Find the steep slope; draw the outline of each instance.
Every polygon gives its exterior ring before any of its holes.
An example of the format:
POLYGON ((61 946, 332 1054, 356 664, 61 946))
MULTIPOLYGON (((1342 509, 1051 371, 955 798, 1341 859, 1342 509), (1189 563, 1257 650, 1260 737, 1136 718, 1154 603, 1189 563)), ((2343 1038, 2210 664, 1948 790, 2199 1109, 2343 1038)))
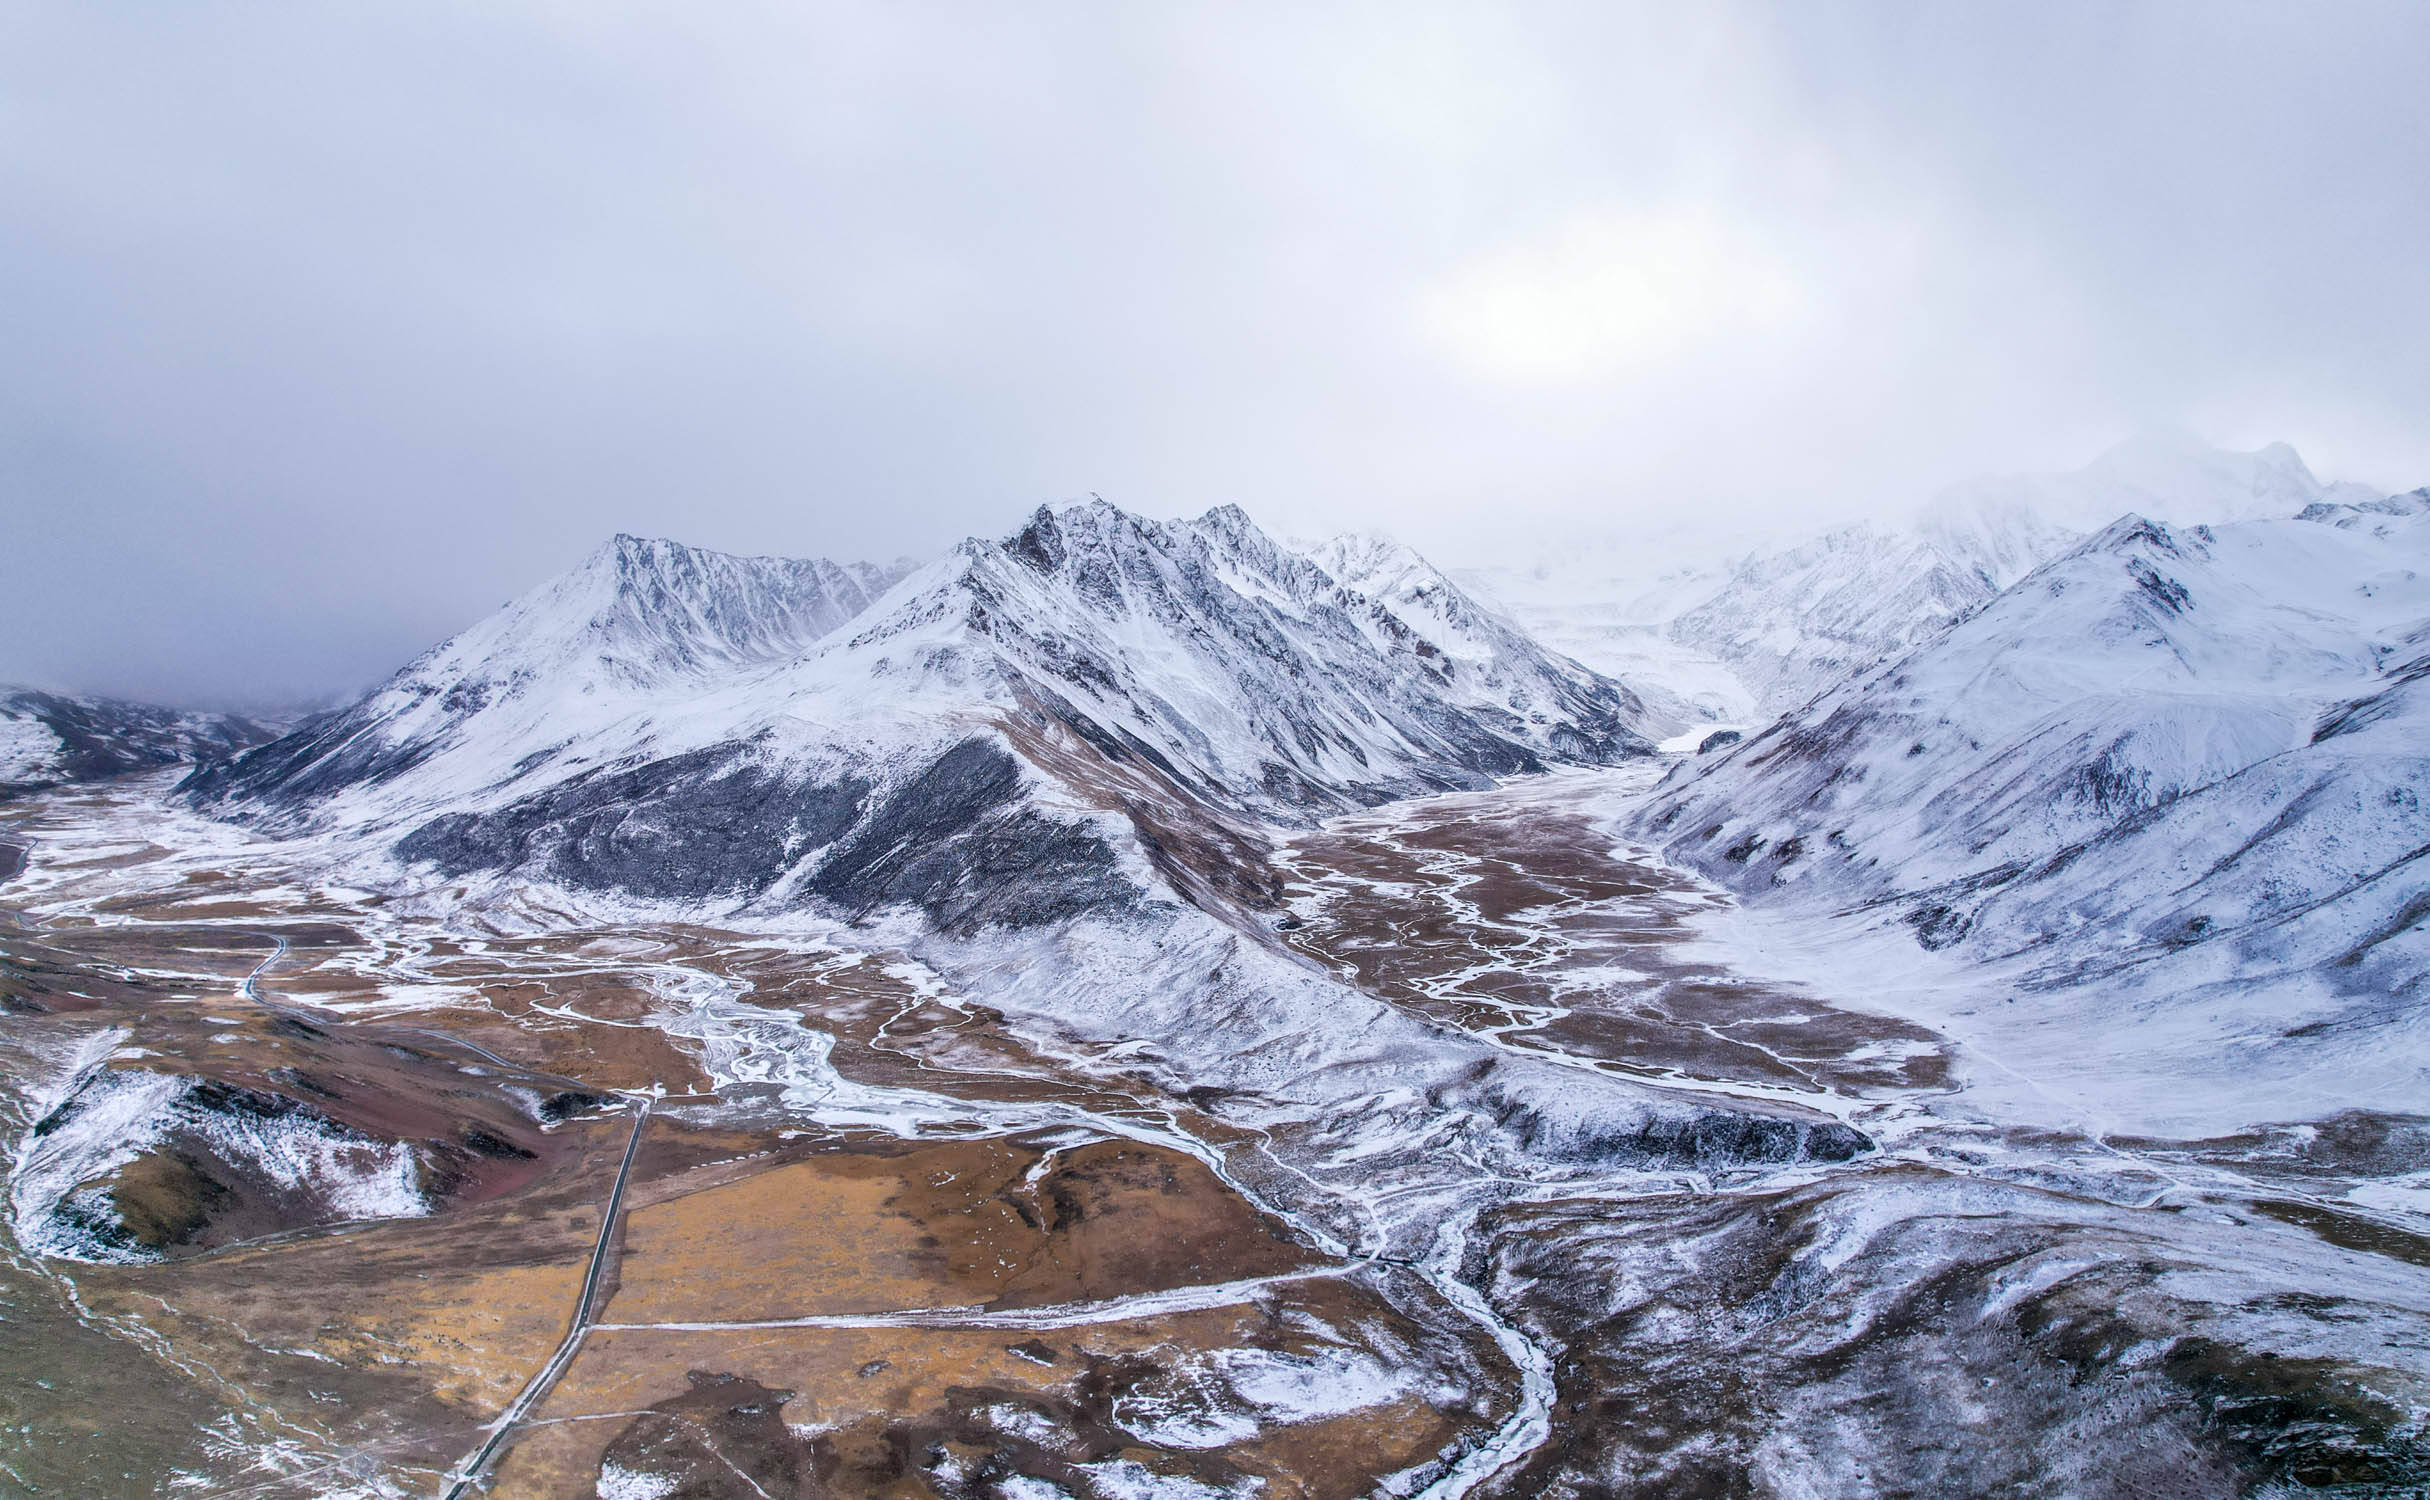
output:
MULTIPOLYGON (((704 670, 611 671, 585 643, 573 686, 517 673, 524 642, 593 641, 551 603, 571 597, 594 619, 599 598, 581 577, 549 586, 438 650, 346 714, 190 780, 194 805, 285 837, 281 858, 418 911, 469 912, 510 928, 648 919, 831 932, 839 919, 916 959, 1032 1034, 1120 1055, 1158 1088, 1210 1101, 1239 1095, 1258 1128, 1352 1150, 1351 1127, 1391 1145, 1355 1144, 1370 1174, 1392 1161, 1428 1180, 1444 1109, 1461 1119, 1462 1160, 1688 1162, 1703 1168, 1867 1150, 1862 1133, 1795 1104, 1646 1086, 1507 1051, 1367 997, 1286 948, 1273 825, 1547 767, 1646 755, 1624 688, 1531 651, 1522 662, 1452 655, 1387 607, 1271 541, 1233 507, 1180 523, 1142 520, 1100 502, 1037 514, 1003 541, 968 541, 794 656, 704 670)), ((1407 1250, 1422 1250, 1434 1226, 1413 1220, 1407 1250)), ((699 657, 691 640, 652 661, 699 657)))
POLYGON ((1907 524, 1846 527, 1810 542, 1745 558, 1720 590, 1670 623, 1671 639, 1732 662, 1768 713, 1786 712, 1850 674, 1905 654, 1956 619, 2126 513, 2174 526, 2290 517, 2315 502, 2378 498, 2363 487, 2323 484, 2283 442, 2247 454, 2214 449, 2184 434, 2161 432, 2135 436, 2074 473, 1979 480, 1944 492, 1907 524))
POLYGON ((26 689, 0 689, 0 797, 56 786, 101 780, 133 772, 220 758, 272 738, 273 730, 238 715, 184 711, 101 698, 72 697, 26 689))
POLYGON ((1039 923, 1129 903, 1183 876, 1175 845, 1229 840, 1226 817, 1300 817, 1570 761, 1606 761, 1647 749, 1631 726, 1639 707, 1619 685, 1533 654, 1522 661, 1452 656, 1390 610, 1265 537, 1234 507, 1166 525, 1097 503, 1040 513, 1003 542, 974 541, 902 582, 865 613, 834 571, 727 559, 626 539, 425 657, 355 708, 191 781, 197 805, 279 829, 388 844, 399 859, 452 875, 511 872, 645 899, 879 910, 912 907, 946 929, 1039 923))
POLYGON ((1866 524, 1834 531, 1800 546, 1749 556, 1734 568, 1727 583, 1707 601, 1670 621, 1668 639, 1730 663, 1758 706, 1773 714, 1792 707, 1822 687, 1909 649, 1998 592, 1988 581, 1912 531, 1866 524))
MULTIPOLYGON (((1456 665, 1456 691, 1469 703, 1521 712, 1528 701, 1588 702, 1628 679, 1604 676, 1539 642, 1521 625, 1468 593, 1411 548, 1383 535, 1352 533, 1303 549, 1333 580, 1381 605, 1456 665)), ((1667 723, 1679 710, 1651 700, 1632 685, 1618 688, 1634 722, 1653 734, 1671 732, 1667 723)))
POLYGON ((1914 516, 1846 526, 1724 559, 1707 559, 1653 542, 1600 558, 1591 549, 1562 561, 1472 575, 1475 584, 1544 639, 1593 666, 1624 675, 1659 708, 1684 699, 1708 721, 1748 726, 1793 709, 1850 674, 1902 655, 2126 512, 2173 526, 2290 517, 2312 504, 2376 500, 2365 487, 2320 482, 2285 443, 2243 453, 2214 449, 2183 433, 2137 435, 2073 473, 1983 479, 1945 490, 1914 516))
POLYGON ((1898 913, 1922 943, 2020 963, 2034 985, 2074 984, 2121 973, 2164 989, 2303 971, 2324 987, 2375 1002, 2420 988, 2430 957, 2422 932, 2430 719, 2430 491, 2362 507, 2320 501, 2301 518, 2179 530, 2130 516, 2042 568, 1911 656, 1845 684, 1720 757, 1677 769, 1637 823, 1670 854, 1748 893, 1898 913))
MULTIPOLYGON (((277 811, 309 808, 325 797, 381 783, 425 762, 451 763, 464 793, 492 784, 524 757, 597 731, 644 702, 684 696, 721 677, 790 658, 856 615, 907 571, 811 560, 741 558, 620 534, 576 566, 414 661, 369 696, 194 784, 205 797, 277 811)), ((418 795, 443 801, 450 788, 424 784, 418 795)))
POLYGON ((1648 708, 1648 732, 1663 740, 1701 726, 1753 724, 1762 717, 1753 695, 1732 665, 1710 652, 1672 639, 1668 627, 1679 614, 1713 596, 1729 579, 1729 565, 1707 546, 1673 537, 1615 539, 1588 537, 1565 546, 1562 553, 1517 566, 1485 566, 1453 571, 1460 586, 1551 649, 1629 684, 1648 708))

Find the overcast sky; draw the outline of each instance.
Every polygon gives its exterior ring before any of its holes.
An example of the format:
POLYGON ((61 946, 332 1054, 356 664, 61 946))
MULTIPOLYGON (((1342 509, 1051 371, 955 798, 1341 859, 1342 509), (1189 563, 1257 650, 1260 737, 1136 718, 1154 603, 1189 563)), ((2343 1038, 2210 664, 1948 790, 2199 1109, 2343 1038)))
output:
POLYGON ((2177 423, 2233 447, 2287 438, 2324 474, 2400 488, 2430 479, 2430 4, 1788 4, 1382 5, 512 3, 161 5, 0 1, 0 676, 174 700, 273 699, 359 687, 622 528, 738 551, 859 557, 929 552, 1087 491, 1156 515, 1236 501, 1280 532, 1383 526, 1450 563, 1531 527, 1621 532, 1687 515, 1761 532, 1915 500, 1971 474, 2074 467, 2137 427, 2177 423))

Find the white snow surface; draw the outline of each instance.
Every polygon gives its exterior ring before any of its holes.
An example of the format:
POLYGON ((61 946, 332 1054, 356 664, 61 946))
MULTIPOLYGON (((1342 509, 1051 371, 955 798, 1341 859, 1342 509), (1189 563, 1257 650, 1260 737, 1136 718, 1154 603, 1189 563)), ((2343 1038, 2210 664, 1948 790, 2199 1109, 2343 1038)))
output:
POLYGON ((1281 1353, 1252 1347, 1224 1348, 1195 1353, 1173 1364, 1154 1382, 1116 1400, 1113 1421, 1140 1440, 1168 1448, 1218 1449, 1253 1440, 1271 1426, 1318 1422, 1403 1399, 1417 1379, 1411 1368, 1389 1366, 1366 1349, 1338 1344, 1301 1353, 1281 1353))
POLYGON ((1737 747, 1677 766, 1631 827, 1676 858, 1752 897, 1806 911, 1900 920, 1901 938, 1965 955, 2048 1033, 1982 1044, 2101 1053, 2163 1092, 2172 1076, 2248 1067, 2253 1085, 2403 1109, 2430 1085, 2419 992, 2430 971, 2422 866, 2430 831, 2430 492, 2358 505, 2317 501, 2299 518, 2178 529, 2130 516, 2034 573, 1912 655, 1849 681, 1737 747))
POLYGON ((30 713, 0 703, 0 782, 30 782, 57 774, 64 743, 50 725, 30 713))
POLYGON ((597 1500, 664 1500, 679 1488, 679 1481, 673 1477, 628 1469, 610 1460, 603 1462, 596 1483, 597 1500))
POLYGON ((94 1033, 74 1059, 66 1082, 43 1102, 46 1129, 22 1137, 10 1182, 11 1228, 18 1243, 39 1255, 90 1262, 129 1262, 150 1258, 140 1252, 99 1242, 76 1226, 76 1209, 90 1205, 96 1218, 109 1217, 98 1180, 137 1159, 180 1128, 204 1141, 223 1159, 317 1201, 327 1222, 426 1216, 431 1207, 421 1189, 419 1165, 409 1143, 374 1140, 302 1112, 271 1117, 183 1108, 198 1085, 194 1076, 108 1065, 127 1056, 124 1031, 94 1033))
MULTIPOLYGON (((877 592, 890 576, 828 564, 733 558, 627 537, 417 660, 366 700, 241 759, 202 805, 282 834, 332 833, 372 855, 436 816, 487 813, 693 755, 719 755, 798 788, 868 787, 872 807, 975 736, 1021 756, 1007 723, 1067 725, 1111 757, 1153 764, 1197 798, 1263 815, 1295 818, 1562 761, 1605 760, 1651 750, 1634 729, 1644 710, 1624 687, 1540 648, 1435 576, 1387 604, 1269 540, 1234 506, 1189 521, 1155 522, 1095 502, 1038 514, 1005 541, 972 541, 877 592)), ((1051 817, 1125 842, 1120 822, 1031 766, 1022 795, 1051 817)), ((774 888, 798 889, 834 845, 810 839, 774 888)))
POLYGON ((1705 725, 1760 722, 1796 708, 1842 679, 1914 649, 2033 570, 2130 512, 2173 526, 2287 518, 2316 503, 2356 503, 2379 498, 2361 485, 2323 483, 2285 443, 2246 453, 2216 450, 2185 434, 2157 432, 2130 439, 2076 472, 1983 479, 1947 489, 1911 517, 1861 522, 1739 551, 1659 536, 1604 543, 1562 537, 1559 552, 1527 563, 1461 572, 1459 578, 1558 650, 1630 682, 1654 710, 1658 738, 1705 725))

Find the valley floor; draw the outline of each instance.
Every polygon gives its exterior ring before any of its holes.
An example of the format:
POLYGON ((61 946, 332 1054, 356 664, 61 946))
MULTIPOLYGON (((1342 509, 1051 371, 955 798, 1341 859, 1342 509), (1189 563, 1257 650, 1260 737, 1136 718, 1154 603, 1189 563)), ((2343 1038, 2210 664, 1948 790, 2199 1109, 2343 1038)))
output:
POLYGON ((1609 831, 1653 774, 1641 766, 1379 808, 1293 840, 1277 856, 1290 914, 1268 940, 1462 1047, 1713 1106, 1705 1130, 1798 1130, 1846 1148, 1479 1155, 1452 1094, 1384 1083, 1313 1120, 1245 1089, 1165 1087, 1135 1064, 1156 1039, 1037 1025, 964 981, 849 931, 768 934, 555 914, 492 924, 285 867, 278 847, 171 810, 157 781, 2 805, 1 1040, 9 1199, 0 1294, 0 1490, 31 1495, 1002 1496, 2413 1494, 2430 1481, 2429 1121, 2345 1111, 2194 1140, 2123 1136, 2067 1114, 2015 1109, 2016 1077, 1939 1026, 1915 970, 1866 988, 1792 983, 1714 957, 1759 951, 1727 899, 1609 831))

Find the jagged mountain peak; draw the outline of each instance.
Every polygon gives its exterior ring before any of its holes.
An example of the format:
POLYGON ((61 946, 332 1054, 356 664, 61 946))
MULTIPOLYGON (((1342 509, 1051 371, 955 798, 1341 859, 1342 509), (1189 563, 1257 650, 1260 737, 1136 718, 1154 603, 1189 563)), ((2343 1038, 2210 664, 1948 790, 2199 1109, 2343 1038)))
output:
POLYGON ((637 686, 795 656, 861 611, 909 570, 903 565, 838 564, 827 560, 742 556, 619 532, 570 570, 542 584, 418 662, 426 673, 510 687, 542 677, 573 673, 591 681, 637 686))
POLYGON ((2130 511, 2093 533, 2062 555, 2068 557, 2099 553, 2119 552, 2139 547, 2150 547, 2173 553, 2180 550, 2178 535, 2170 526, 2130 511))
MULTIPOLYGON (((976 600, 964 618, 1009 679, 1040 685, 1222 786, 1265 808, 1323 805, 1444 774, 1472 776, 1526 768, 1543 757, 1597 759, 1644 748, 1630 732, 1639 709, 1624 687, 1549 654, 1506 624, 1446 648, 1443 624, 1347 584, 1265 532, 1238 506, 1220 506, 1192 520, 1154 521, 1095 500, 1079 506, 1041 509, 1001 545, 968 548, 966 570, 936 580, 936 588, 976 600)), ((864 642, 907 636, 955 615, 949 604, 917 600, 861 632, 864 642)), ((1461 620, 1484 615, 1444 580, 1437 609, 1461 620)), ((956 670, 968 669, 967 647, 949 653, 956 670)))
POLYGON ((1344 586, 1379 595, 1450 584, 1450 579, 1419 552, 1388 533, 1380 531, 1345 532, 1300 550, 1344 586))
POLYGON ((189 781, 198 802, 240 804, 261 797, 290 816, 350 791, 380 786, 426 765, 450 767, 450 779, 388 800, 383 816, 413 807, 416 795, 435 801, 493 792, 527 774, 543 773, 564 748, 639 713, 692 698, 734 678, 802 658, 910 571, 909 567, 739 556, 620 532, 575 564, 420 656, 363 699, 189 781))
POLYGON ((1302 553, 1346 590, 1363 595, 1451 659, 1480 663, 1520 660, 1576 665, 1571 659, 1546 649, 1496 605, 1468 592, 1418 551, 1384 532, 1353 532, 1304 546, 1302 553))
MULTIPOLYGON (((1065 850, 1077 901, 1130 899, 1141 855, 1116 856, 1102 831, 1060 835, 1080 809, 1180 801, 1204 816, 1306 817, 1568 762, 1602 762, 1649 751, 1630 692, 1491 620, 1456 653, 1433 644, 1442 620, 1411 622, 1274 541, 1235 506, 1189 520, 1148 519, 1094 499, 1035 511, 1000 541, 969 540, 832 632, 802 615, 804 602, 850 608, 850 569, 719 554, 628 537, 422 658, 364 702, 191 785, 198 805, 387 841, 401 856, 451 870, 550 867, 563 879, 695 897, 793 892, 966 913, 975 862, 1026 858, 1014 844, 1065 850), (926 858, 908 885, 886 851, 953 810, 959 854, 926 858)), ((1447 583, 1434 599, 1450 619, 1478 613, 1447 583)))
POLYGON ((1168 606, 1200 610, 1205 604, 1178 606, 1175 601, 1203 594, 1210 588, 1249 595, 1299 618, 1333 587, 1333 580, 1299 554, 1275 541, 1237 505, 1219 506, 1194 519, 1162 521, 1132 513, 1094 496, 1088 501, 1059 508, 1043 506, 1001 543, 967 542, 962 553, 982 568, 996 555, 1015 560, 1033 574, 1072 586, 1091 605, 1126 614, 1160 595, 1168 606))

